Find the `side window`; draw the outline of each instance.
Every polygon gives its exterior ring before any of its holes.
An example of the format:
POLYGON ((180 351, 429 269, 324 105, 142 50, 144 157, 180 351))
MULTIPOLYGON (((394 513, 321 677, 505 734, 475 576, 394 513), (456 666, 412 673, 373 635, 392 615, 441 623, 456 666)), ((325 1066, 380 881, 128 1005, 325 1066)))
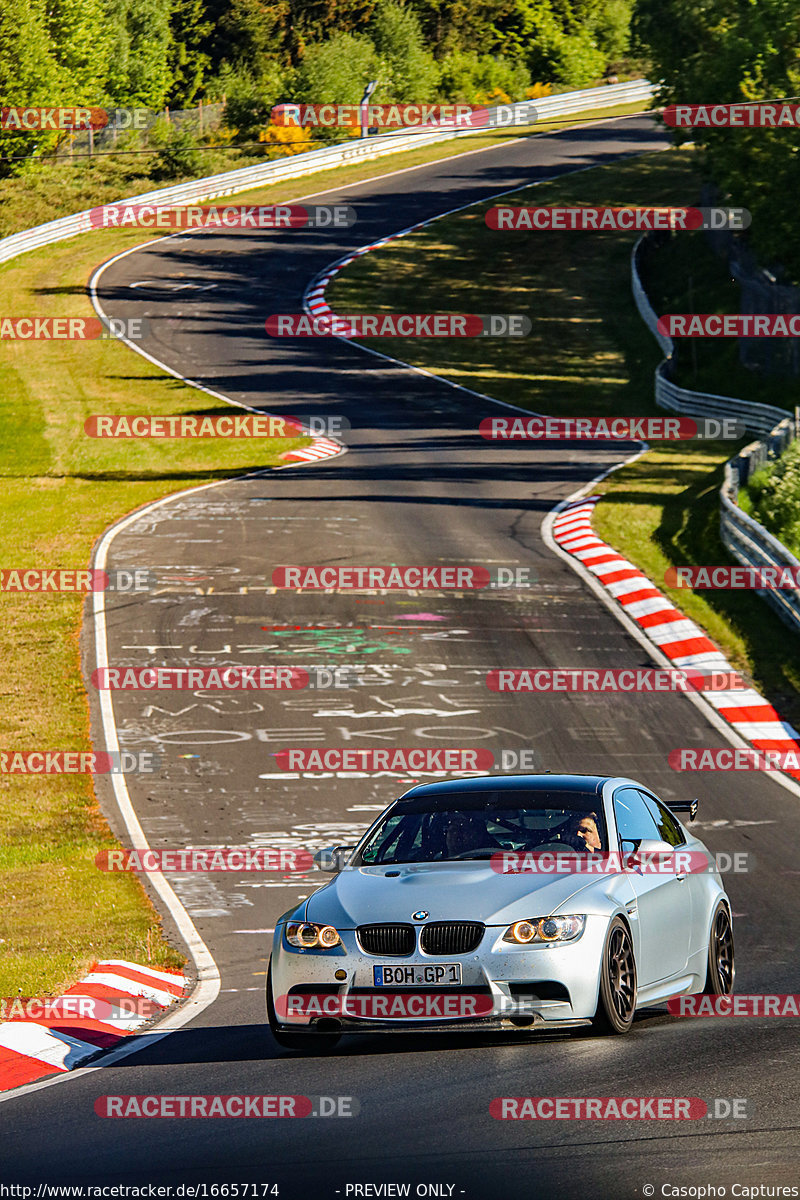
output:
POLYGON ((685 838, 676 820, 663 804, 654 797, 643 792, 641 794, 645 804, 655 820, 661 839, 673 846, 685 845, 685 838))
POLYGON ((643 839, 660 839, 661 835, 654 819, 647 807, 640 792, 632 787, 623 787, 614 792, 614 810, 619 836, 622 841, 639 843, 643 839))

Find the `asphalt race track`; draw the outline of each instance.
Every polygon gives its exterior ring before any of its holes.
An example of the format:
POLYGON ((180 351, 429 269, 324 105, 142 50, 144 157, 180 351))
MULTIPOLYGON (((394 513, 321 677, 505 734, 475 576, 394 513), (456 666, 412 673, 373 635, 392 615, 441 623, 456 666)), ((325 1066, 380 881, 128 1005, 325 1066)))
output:
MULTIPOLYGON (((99 281, 100 302, 111 315, 173 318, 149 352, 169 367, 238 402, 280 414, 343 415, 351 424, 347 454, 323 463, 214 485, 146 511, 111 542, 110 566, 147 567, 165 582, 156 595, 113 599, 108 622, 109 660, 116 666, 258 664, 363 668, 364 683, 355 688, 273 693, 116 692, 113 706, 123 749, 154 749, 164 758, 161 776, 127 777, 133 804, 152 847, 231 845, 310 847, 349 842, 414 779, 314 777, 283 771, 273 753, 291 746, 481 746, 499 752, 533 748, 536 770, 618 773, 641 778, 666 799, 700 796, 699 834, 717 851, 748 850, 756 869, 726 878, 736 917, 738 992, 798 992, 797 862, 786 833, 796 822, 797 798, 762 774, 676 775, 666 763, 673 747, 727 744, 684 696, 497 695, 486 688, 486 671, 503 666, 648 666, 647 655, 541 536, 541 521, 554 506, 620 458, 620 450, 563 443, 489 443, 477 436, 478 421, 498 410, 486 401, 337 341, 265 338, 262 322, 271 312, 301 312, 303 291, 321 270, 350 250, 432 216, 527 183, 656 148, 664 141, 649 119, 632 117, 465 155, 315 197, 354 206, 360 219, 350 230, 179 235, 151 243, 109 265, 99 281), (298 593, 271 587, 272 567, 283 564, 476 563, 530 568, 531 588, 467 593, 298 593), (168 289, 175 280, 213 288, 168 289)), ((433 1195, 635 1199, 671 1185, 798 1184, 797 1035, 793 1020, 681 1020, 652 1009, 620 1040, 583 1035, 344 1038, 331 1056, 299 1056, 276 1047, 265 1023, 263 988, 275 918, 327 877, 304 875, 178 874, 169 878, 220 970, 218 999, 185 1027, 112 1064, 17 1094, 1 1105, 9 1180, 72 1183, 278 1183, 286 1200, 357 1195, 348 1185, 442 1185, 433 1195), (355 1097, 358 1116, 307 1120, 101 1120, 92 1107, 99 1095, 297 1094, 355 1097), (497 1122, 488 1111, 493 1097, 523 1095, 745 1098, 747 1118, 692 1122, 497 1122)), ((123 832, 109 792, 105 809, 116 832, 123 832)), ((95 665, 87 629, 86 672, 95 665)))

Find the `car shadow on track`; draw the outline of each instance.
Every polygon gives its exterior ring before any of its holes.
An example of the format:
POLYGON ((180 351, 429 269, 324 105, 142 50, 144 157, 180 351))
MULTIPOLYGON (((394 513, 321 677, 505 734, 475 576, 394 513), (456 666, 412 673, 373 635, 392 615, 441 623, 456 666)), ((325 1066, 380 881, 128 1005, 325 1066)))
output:
MULTIPOLYGON (((589 1027, 532 1034, 524 1032, 448 1033, 395 1033, 382 1035, 350 1034, 343 1037, 333 1050, 303 1051, 288 1050, 278 1046, 271 1035, 268 1023, 201 1027, 177 1030, 165 1037, 143 1034, 138 1039, 139 1049, 111 1065, 116 1069, 128 1066, 204 1064, 218 1062, 228 1063, 262 1061, 283 1058, 328 1058, 332 1056, 358 1057, 366 1055, 436 1053, 447 1050, 486 1049, 515 1046, 551 1045, 555 1042, 579 1044, 589 1039, 598 1043, 611 1043, 613 1039, 599 1039, 589 1027)), ((650 1010, 637 1015, 631 1036, 644 1031, 649 1026, 671 1020, 665 1010, 650 1010)), ((100 1057, 94 1065, 102 1067, 104 1060, 100 1057)))

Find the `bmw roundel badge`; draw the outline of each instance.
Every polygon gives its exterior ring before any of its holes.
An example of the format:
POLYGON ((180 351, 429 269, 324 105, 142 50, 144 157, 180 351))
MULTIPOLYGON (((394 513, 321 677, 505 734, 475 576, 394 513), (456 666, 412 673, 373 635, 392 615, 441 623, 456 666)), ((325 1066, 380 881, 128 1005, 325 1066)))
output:
POLYGON ((412 919, 418 921, 426 919, 429 915, 428 911, 424 910, 419 910, 412 914, 412 919))

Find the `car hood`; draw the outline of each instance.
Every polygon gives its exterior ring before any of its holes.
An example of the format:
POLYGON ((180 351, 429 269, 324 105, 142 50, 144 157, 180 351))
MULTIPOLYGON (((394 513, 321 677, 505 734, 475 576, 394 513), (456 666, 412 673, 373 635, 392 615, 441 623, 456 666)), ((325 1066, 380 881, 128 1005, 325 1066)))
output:
POLYGON ((571 874, 541 876, 497 873, 486 861, 460 863, 423 863, 394 866, 346 868, 328 885, 312 895, 307 902, 306 919, 346 929, 369 923, 390 922, 410 923, 414 912, 425 910, 428 920, 474 920, 489 925, 499 925, 527 917, 544 916, 564 909, 572 897, 584 892, 581 909, 571 905, 568 911, 606 912, 609 889, 618 886, 624 876, 595 876, 589 879, 571 874))

